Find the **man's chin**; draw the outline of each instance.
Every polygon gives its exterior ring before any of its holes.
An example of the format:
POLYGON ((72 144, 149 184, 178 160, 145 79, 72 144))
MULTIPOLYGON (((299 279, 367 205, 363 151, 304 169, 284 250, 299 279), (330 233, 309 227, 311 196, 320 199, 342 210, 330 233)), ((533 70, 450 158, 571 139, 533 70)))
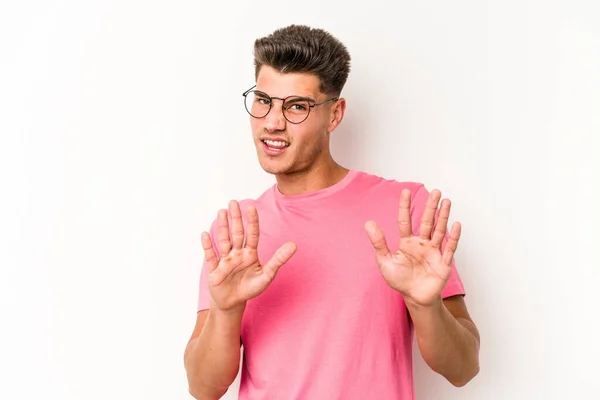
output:
POLYGON ((271 166, 262 166, 263 170, 267 173, 274 175, 279 175, 284 174, 288 171, 282 168, 275 168, 271 166))
POLYGON ((271 160, 266 160, 260 159, 259 161, 260 165, 264 171, 268 173, 273 175, 277 175, 286 174, 290 172, 289 166, 284 164, 280 162, 274 162, 271 160))

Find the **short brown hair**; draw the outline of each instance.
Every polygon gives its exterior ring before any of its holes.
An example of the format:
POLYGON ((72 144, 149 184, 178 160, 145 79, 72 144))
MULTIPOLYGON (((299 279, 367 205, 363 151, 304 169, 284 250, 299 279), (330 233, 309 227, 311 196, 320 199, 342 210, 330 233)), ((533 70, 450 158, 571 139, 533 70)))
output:
POLYGON ((291 25, 280 29, 267 36, 256 40, 254 46, 255 79, 257 78, 262 66, 267 65, 277 70, 281 73, 309 73, 318 77, 320 81, 320 91, 324 93, 339 96, 347 80, 350 70, 350 56, 348 50, 340 41, 324 30, 301 25, 291 25))

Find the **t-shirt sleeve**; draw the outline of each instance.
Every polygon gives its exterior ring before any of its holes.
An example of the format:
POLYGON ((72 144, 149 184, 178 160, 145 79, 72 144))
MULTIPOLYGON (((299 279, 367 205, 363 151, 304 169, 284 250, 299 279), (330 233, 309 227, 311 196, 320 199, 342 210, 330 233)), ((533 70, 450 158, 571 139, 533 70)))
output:
MULTIPOLYGON (((421 219, 430 193, 424 186, 420 186, 413 194, 411 204, 411 210, 413 234, 418 235, 420 230, 421 219)), ((452 269, 450 277, 445 287, 442 292, 442 298, 445 298, 456 295, 465 295, 465 290, 456 267, 454 257, 452 263, 452 269)), ((451 225, 449 224, 445 239, 443 240, 442 247, 442 252, 448 240, 448 233, 451 225)), ((438 216, 436 213, 436 222, 438 216)))
MULTIPOLYGON (((199 283, 199 287, 197 307, 197 312, 209 309, 211 298, 209 289, 208 284, 208 268, 205 260, 204 253, 202 255, 202 265, 199 283)), ((216 243, 217 222, 215 218, 208 233, 210 234, 214 249, 218 256, 219 256, 218 246, 217 248, 216 243)))

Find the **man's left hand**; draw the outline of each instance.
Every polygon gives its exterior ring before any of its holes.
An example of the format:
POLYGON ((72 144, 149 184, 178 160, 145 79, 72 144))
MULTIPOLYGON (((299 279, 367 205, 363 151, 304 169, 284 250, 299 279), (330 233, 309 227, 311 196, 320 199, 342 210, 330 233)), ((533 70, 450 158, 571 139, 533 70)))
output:
POLYGON ((452 268, 452 260, 459 241, 461 229, 460 223, 455 222, 452 227, 442 254, 442 244, 446 235, 450 209, 450 200, 444 199, 441 203, 437 223, 435 223, 436 214, 442 193, 438 189, 431 192, 422 217, 418 236, 413 235, 410 211, 411 203, 411 191, 403 190, 400 196, 398 220, 400 235, 400 239, 397 251, 393 254, 389 249, 384 234, 378 225, 372 221, 365 223, 365 229, 376 251, 377 262, 381 273, 388 285, 401 293, 407 305, 422 307, 434 306, 441 298, 441 294, 450 276, 452 268))

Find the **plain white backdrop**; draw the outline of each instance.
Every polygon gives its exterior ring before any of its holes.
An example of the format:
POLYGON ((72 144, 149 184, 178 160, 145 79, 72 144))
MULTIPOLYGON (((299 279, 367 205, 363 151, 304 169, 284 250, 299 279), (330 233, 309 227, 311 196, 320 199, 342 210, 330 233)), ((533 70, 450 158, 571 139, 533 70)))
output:
MULTIPOLYGON (((275 181, 257 165, 241 93, 253 85, 252 47, 254 39, 293 22, 327 29, 346 44, 353 58, 352 71, 343 95, 348 102, 347 116, 333 138, 333 154, 343 165, 400 180, 421 181, 453 200, 453 219, 464 223, 456 261, 468 293, 465 299, 482 336, 481 373, 467 386, 458 390, 427 369, 415 348, 418 399, 596 399, 600 396, 597 289, 600 278, 598 258, 599 224, 600 48, 600 13, 597 1, 488 0, 432 1, 223 2, 126 0, 94 2, 57 0, 1 2, 0 11, 0 399, 123 400, 189 399, 182 355, 194 323, 202 253, 199 236, 229 199, 256 197, 275 181)), ((225 398, 236 399, 237 381, 225 398)))

